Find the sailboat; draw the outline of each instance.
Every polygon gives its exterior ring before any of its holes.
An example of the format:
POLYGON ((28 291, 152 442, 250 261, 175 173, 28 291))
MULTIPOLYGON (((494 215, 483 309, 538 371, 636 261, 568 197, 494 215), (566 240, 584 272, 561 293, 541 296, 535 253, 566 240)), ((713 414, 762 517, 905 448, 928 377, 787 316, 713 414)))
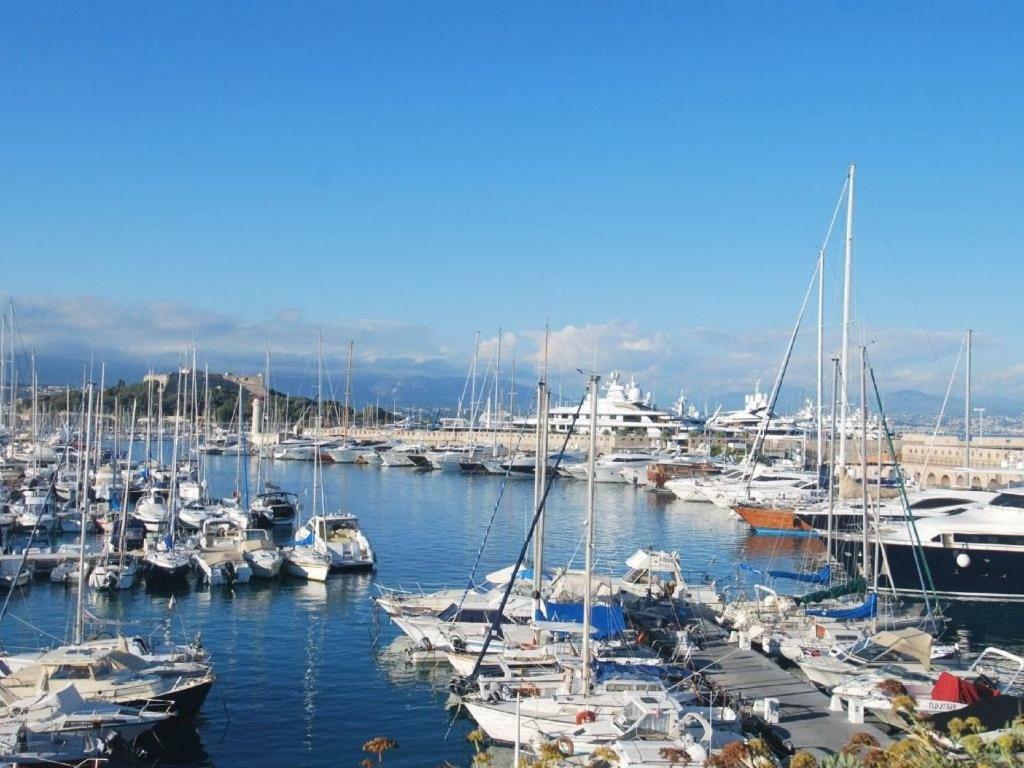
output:
MULTIPOLYGON (((717 712, 698 703, 692 693, 680 694, 670 691, 663 682, 645 675, 625 674, 604 679, 595 679, 592 663, 595 657, 592 634, 595 604, 593 587, 596 430, 591 430, 585 552, 585 561, 580 658, 553 687, 527 697, 513 694, 498 681, 496 686, 487 686, 487 695, 468 695, 461 701, 490 739, 496 742, 539 746, 555 742, 564 756, 583 755, 624 738, 631 732, 630 723, 658 723, 667 740, 680 747, 698 743, 712 728, 699 728, 700 737, 684 736, 696 721, 687 714, 711 714, 720 724, 729 718, 734 724, 738 721, 737 713, 718 708, 717 712)), ((590 381, 591 423, 596 423, 597 378, 595 374, 590 381)), ((488 637, 481 651, 481 659, 487 650, 488 637)), ((736 738, 740 737, 738 725, 734 729, 736 738)))
MULTIPOLYGON (((145 554, 143 559, 150 575, 167 580, 178 580, 184 578, 191 566, 191 550, 177 541, 177 525, 176 516, 177 498, 176 494, 177 472, 172 470, 170 477, 167 508, 168 512, 166 520, 163 526, 164 536, 145 554)), ((176 469, 180 424, 180 406, 176 403, 175 429, 173 438, 171 466, 176 469)), ((179 370, 178 379, 178 390, 180 391, 181 375, 179 370)))
MULTIPOLYGON (((283 569, 287 574, 312 581, 325 582, 331 569, 331 556, 317 545, 314 536, 306 534, 301 536, 296 535, 294 543, 282 548, 284 559, 283 569)), ((312 510, 323 509, 322 475, 319 451, 313 456, 314 464, 312 494, 312 510)), ((322 423, 322 370, 323 352, 321 338, 318 348, 318 380, 317 407, 318 429, 322 423)))
MULTIPOLYGON (((111 536, 106 549, 106 555, 94 568, 89 577, 89 585, 95 589, 108 590, 126 590, 134 586, 138 572, 139 566, 135 557, 127 552, 128 509, 130 486, 130 482, 126 482, 123 491, 119 521, 115 528, 116 534, 111 536)), ((131 423, 129 435, 128 460, 130 466, 135 434, 136 408, 137 404, 133 402, 131 423)))

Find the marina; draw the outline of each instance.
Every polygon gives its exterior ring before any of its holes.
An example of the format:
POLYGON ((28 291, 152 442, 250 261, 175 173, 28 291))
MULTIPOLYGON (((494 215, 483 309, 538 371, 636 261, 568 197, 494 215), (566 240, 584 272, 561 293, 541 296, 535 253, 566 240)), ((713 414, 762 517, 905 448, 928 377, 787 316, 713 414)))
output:
POLYGON ((0 12, 3 198, 0 225, 0 768, 1024 768, 1024 339, 1015 320, 1024 270, 1020 185, 1024 5, 806 2, 780 4, 359 2, 134 4, 113 0, 102 4, 7 4, 0 12))

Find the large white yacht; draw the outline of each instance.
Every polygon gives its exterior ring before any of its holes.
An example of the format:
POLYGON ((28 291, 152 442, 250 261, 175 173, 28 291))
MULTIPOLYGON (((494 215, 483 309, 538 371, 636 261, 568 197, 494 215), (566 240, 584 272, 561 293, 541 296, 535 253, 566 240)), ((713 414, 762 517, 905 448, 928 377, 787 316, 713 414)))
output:
MULTIPOLYGON (((643 391, 632 377, 624 384, 619 371, 613 371, 609 376, 602 395, 597 398, 597 426, 601 434, 632 434, 654 438, 666 437, 679 426, 677 417, 670 412, 657 409, 652 403, 652 395, 643 391)), ((589 429, 589 419, 590 405, 588 396, 579 410, 576 405, 552 407, 547 418, 551 432, 564 433, 573 429, 574 418, 576 422, 574 431, 578 434, 586 434, 589 429)), ((524 423, 531 428, 536 428, 536 417, 530 417, 524 423)))

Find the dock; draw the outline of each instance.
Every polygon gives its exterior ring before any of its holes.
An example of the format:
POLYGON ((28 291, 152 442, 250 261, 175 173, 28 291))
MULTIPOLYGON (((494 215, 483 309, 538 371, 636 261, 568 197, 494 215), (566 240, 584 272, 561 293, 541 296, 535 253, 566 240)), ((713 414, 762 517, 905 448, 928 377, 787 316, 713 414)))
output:
MULTIPOLYGON (((57 565, 67 562, 77 562, 79 558, 79 553, 70 553, 41 552, 31 551, 26 557, 21 553, 0 555, 0 567, 6 572, 13 570, 7 568, 8 564, 16 568, 25 558, 25 566, 35 574, 47 574, 57 565)), ((93 565, 105 555, 101 552, 86 551, 85 558, 87 564, 93 565)))
POLYGON ((705 621, 704 648, 693 653, 691 664, 719 689, 725 691, 734 701, 740 699, 747 702, 771 697, 778 700, 781 717, 774 731, 796 751, 804 750, 819 759, 839 752, 855 733, 868 733, 883 747, 892 740, 877 727, 869 723, 855 724, 850 722, 845 711, 835 712, 830 710, 830 698, 808 682, 800 679, 757 651, 740 649, 737 644, 729 642, 727 632, 713 622, 705 621))

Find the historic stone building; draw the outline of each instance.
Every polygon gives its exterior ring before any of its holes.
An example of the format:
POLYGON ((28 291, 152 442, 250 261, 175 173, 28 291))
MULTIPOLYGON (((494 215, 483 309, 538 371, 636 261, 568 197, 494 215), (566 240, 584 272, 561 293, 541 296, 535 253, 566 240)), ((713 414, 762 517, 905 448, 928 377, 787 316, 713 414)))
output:
POLYGON ((965 442, 960 438, 951 436, 933 436, 929 434, 907 434, 900 438, 901 460, 906 477, 923 487, 989 488, 995 489, 1024 480, 1024 437, 985 437, 971 439, 969 470, 966 464, 965 442))

